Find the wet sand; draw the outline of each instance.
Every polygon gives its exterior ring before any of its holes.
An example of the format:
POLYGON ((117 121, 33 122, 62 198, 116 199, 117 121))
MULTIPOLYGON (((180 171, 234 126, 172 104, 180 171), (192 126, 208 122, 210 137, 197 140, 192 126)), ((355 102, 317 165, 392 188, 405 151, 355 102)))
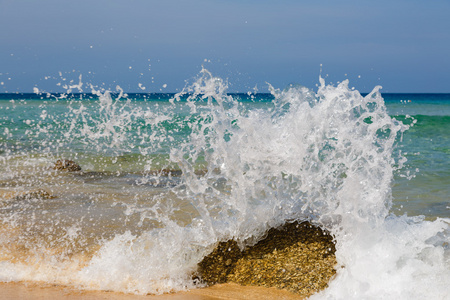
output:
POLYGON ((57 300, 61 299, 76 300, 99 300, 103 299, 120 300, 211 300, 226 299, 230 300, 245 299, 256 299, 267 300, 272 299, 285 300, 304 299, 300 296, 280 289, 248 286, 242 286, 234 283, 218 284, 210 287, 175 293, 171 294, 157 295, 137 295, 97 291, 81 291, 69 287, 55 286, 40 286, 36 284, 19 282, 20 283, 0 283, 0 298, 3 300, 57 300))

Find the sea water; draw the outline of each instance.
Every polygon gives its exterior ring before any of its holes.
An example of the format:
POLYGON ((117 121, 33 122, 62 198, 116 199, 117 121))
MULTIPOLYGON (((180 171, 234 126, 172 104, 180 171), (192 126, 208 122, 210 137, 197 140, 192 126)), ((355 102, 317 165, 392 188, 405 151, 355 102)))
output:
POLYGON ((336 241, 337 273, 327 289, 313 296, 318 299, 444 299, 450 297, 450 183, 450 94, 382 94, 379 86, 366 96, 348 87, 348 81, 328 86, 321 77, 315 90, 294 84, 280 90, 269 85, 266 94, 228 94, 226 83, 203 69, 197 79, 178 94, 126 94, 119 87, 114 91, 98 90, 82 82, 68 87, 68 94, 50 94, 36 90, 36 94, 2 94, 0 102, 0 281, 30 281, 73 286, 82 289, 97 289, 142 294, 156 294, 200 287, 202 283, 193 278, 197 263, 212 250, 218 241, 236 239, 242 248, 254 244, 264 236, 268 229, 295 220, 307 220, 331 231, 336 241), (70 172, 54 169, 55 161, 68 158, 81 166, 81 171, 70 172))

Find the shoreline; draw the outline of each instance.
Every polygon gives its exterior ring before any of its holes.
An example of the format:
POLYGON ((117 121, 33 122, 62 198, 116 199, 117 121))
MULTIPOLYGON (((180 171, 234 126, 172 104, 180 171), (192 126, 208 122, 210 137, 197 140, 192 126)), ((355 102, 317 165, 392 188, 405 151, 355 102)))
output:
POLYGON ((0 282, 0 295, 2 295, 2 300, 14 300, 18 299, 25 300, 38 300, 42 299, 51 300, 65 299, 72 300, 101 300, 105 299, 118 300, 209 300, 227 299, 229 300, 248 299, 257 299, 266 300, 273 299, 284 300, 305 299, 301 296, 281 289, 255 286, 244 286, 233 283, 229 283, 219 284, 204 288, 195 289, 173 293, 160 295, 141 295, 127 294, 115 292, 79 290, 72 287, 52 285, 40 285, 36 283, 28 282, 0 282))

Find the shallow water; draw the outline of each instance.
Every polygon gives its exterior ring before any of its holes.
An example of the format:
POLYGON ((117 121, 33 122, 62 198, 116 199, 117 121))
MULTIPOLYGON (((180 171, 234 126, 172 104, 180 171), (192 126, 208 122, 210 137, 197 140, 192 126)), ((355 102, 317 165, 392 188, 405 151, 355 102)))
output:
POLYGON ((280 90, 269 87, 270 94, 227 94, 224 82, 204 69, 196 82, 177 95, 126 95, 121 92, 95 91, 91 94, 67 95, 2 95, 0 102, 0 186, 1 192, 0 213, 0 281, 28 280, 70 285, 85 289, 99 289, 135 293, 161 293, 201 286, 191 276, 199 261, 212 250, 217 242, 233 238, 243 247, 257 242, 269 228, 278 226, 289 220, 308 220, 331 231, 336 238, 338 273, 329 288, 314 297, 336 299, 387 298, 410 299, 447 297, 450 277, 449 132, 450 95, 381 95, 377 89, 364 97, 348 88, 346 81, 338 86, 326 85, 322 79, 317 92, 297 85, 280 90), (69 172, 52 168, 58 159, 72 159, 82 167, 81 171, 69 172))

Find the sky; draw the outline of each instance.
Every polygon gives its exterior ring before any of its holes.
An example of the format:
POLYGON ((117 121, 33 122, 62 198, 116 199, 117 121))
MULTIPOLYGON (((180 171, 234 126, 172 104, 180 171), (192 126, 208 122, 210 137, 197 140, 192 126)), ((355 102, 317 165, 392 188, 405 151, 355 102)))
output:
POLYGON ((0 0, 0 92, 32 92, 34 88, 48 92, 63 92, 62 86, 70 82, 78 83, 81 77, 84 92, 90 92, 89 85, 115 91, 117 85, 127 92, 179 92, 197 78, 202 67, 226 81, 230 92, 268 92, 268 84, 281 90, 293 82, 316 90, 320 75, 329 83, 334 85, 348 78, 350 87, 354 87, 361 92, 368 92, 380 84, 384 93, 410 92, 415 93, 450 93, 450 0, 391 0, 387 1, 345 0, 320 1, 284 0, 273 1, 197 0, 100 0, 92 1, 42 0, 38 1, 14 0, 0 0))

